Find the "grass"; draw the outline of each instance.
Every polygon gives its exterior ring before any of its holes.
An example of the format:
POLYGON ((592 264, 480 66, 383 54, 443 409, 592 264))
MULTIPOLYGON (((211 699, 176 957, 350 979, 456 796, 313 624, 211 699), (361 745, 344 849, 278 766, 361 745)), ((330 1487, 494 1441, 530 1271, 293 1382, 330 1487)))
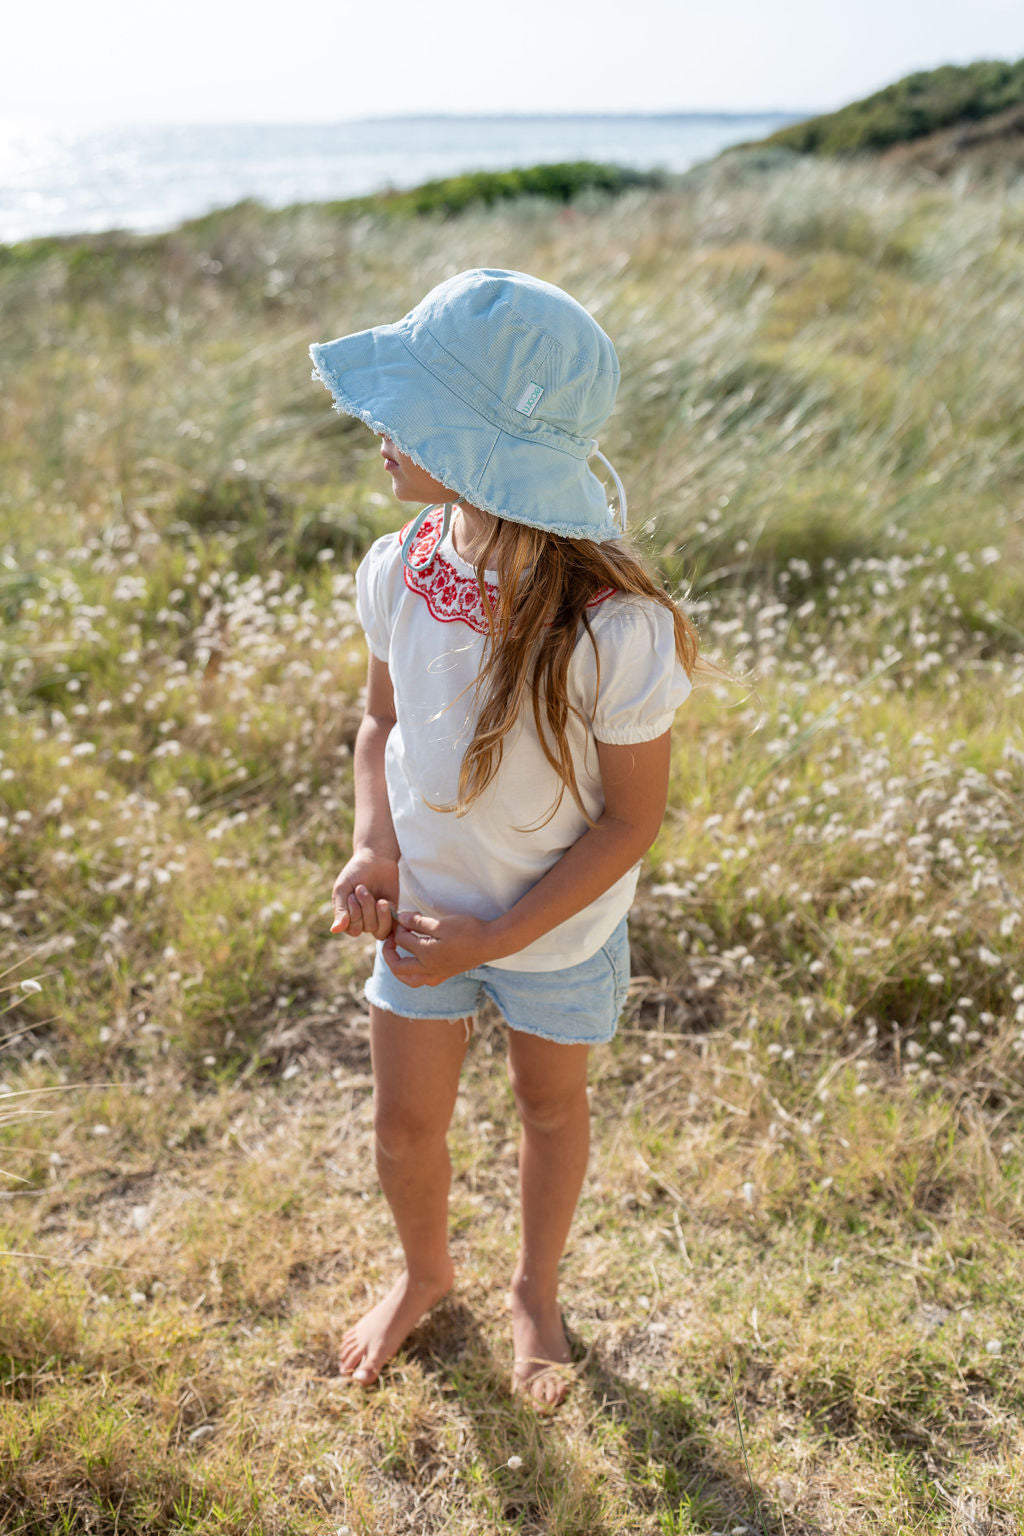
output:
POLYGON ((662 186, 668 181, 664 173, 643 171, 617 165, 580 161, 551 163, 503 171, 475 171, 424 183, 412 189, 348 200, 335 205, 336 211, 348 214, 367 212, 411 216, 434 215, 452 217, 470 208, 530 198, 540 198, 567 204, 589 194, 617 195, 633 188, 662 186))
POLYGON ((1024 216, 1019 188, 961 180, 928 188, 896 171, 820 161, 772 163, 761 154, 728 158, 683 185, 555 206, 537 199, 396 222, 385 210, 240 206, 153 240, 114 236, 9 247, 0 266, 0 1221, 0 1529, 17 1533, 553 1532, 563 1536, 1017 1532, 1024 1517, 1020 1303, 1024 1024, 1019 857, 1024 781, 1019 372, 1024 216), (373 1175, 363 949, 329 940, 326 899, 351 826, 351 757, 365 655, 353 608, 352 562, 401 513, 384 494, 374 440, 334 415, 308 377, 307 343, 400 313, 442 275, 471 264, 516 266, 563 284, 598 313, 624 361, 621 402, 602 445, 623 473, 645 548, 672 581, 687 582, 706 648, 749 682, 704 687, 678 718, 670 811, 646 869, 633 921, 634 985, 617 1042, 592 1057, 593 1158, 565 1265, 565 1306, 579 1367, 568 1407, 544 1422, 511 1397, 504 1289, 515 1249, 515 1124, 497 1020, 481 1021, 452 1125, 455 1292, 423 1323, 376 1394, 343 1391, 334 1364, 340 1333, 392 1272, 395 1243, 373 1175))
POLYGON ((1024 59, 1016 61, 985 60, 963 65, 946 65, 930 71, 915 72, 863 99, 847 105, 837 111, 808 119, 772 135, 764 142, 808 154, 845 154, 884 149, 895 144, 911 142, 954 124, 974 123, 1020 105, 1024 98, 1024 59))

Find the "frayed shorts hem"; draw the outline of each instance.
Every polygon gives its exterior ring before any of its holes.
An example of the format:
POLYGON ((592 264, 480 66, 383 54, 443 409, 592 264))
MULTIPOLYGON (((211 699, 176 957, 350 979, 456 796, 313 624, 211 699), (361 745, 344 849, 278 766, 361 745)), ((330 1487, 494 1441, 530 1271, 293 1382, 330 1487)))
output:
MULTIPOLYGON (((363 993, 369 1003, 380 1010, 397 1017, 405 1017, 416 1021, 459 1022, 467 1019, 475 1020, 477 1009, 451 1014, 434 1011, 426 1012, 415 1011, 404 1005, 400 1009, 374 997, 367 987, 363 993)), ((598 1036, 575 1036, 560 1034, 555 1037, 538 1028, 519 1023, 513 1024, 505 1015, 496 1001, 492 998, 507 1027, 521 1033, 566 1044, 598 1045, 607 1043, 614 1037, 614 1033, 598 1036)))
POLYGON ((406 1005, 396 1006, 375 995, 368 980, 364 988, 364 996, 371 1005, 390 1014, 417 1020, 445 1022, 457 1022, 466 1018, 473 1018, 476 1010, 472 1009, 451 1013, 436 1010, 420 1011, 406 1005))
POLYGON ((597 1036, 576 1036, 565 1034, 552 1035, 539 1028, 520 1023, 513 1023, 502 1014, 503 1019, 508 1028, 516 1032, 562 1044, 595 1046, 609 1043, 615 1034, 615 1025, 613 1025, 611 1032, 597 1036))
POLYGON ((580 964, 553 971, 522 971, 484 965, 447 979, 435 988, 413 988, 398 980, 388 967, 378 946, 373 973, 364 986, 364 995, 369 1003, 385 1012, 412 1019, 451 1022, 474 1017, 486 997, 496 1006, 508 1028, 553 1042, 576 1045, 602 1045, 613 1039, 629 983, 629 949, 626 919, 594 954, 580 964), (425 1009, 424 991, 437 997, 434 1006, 425 1009))

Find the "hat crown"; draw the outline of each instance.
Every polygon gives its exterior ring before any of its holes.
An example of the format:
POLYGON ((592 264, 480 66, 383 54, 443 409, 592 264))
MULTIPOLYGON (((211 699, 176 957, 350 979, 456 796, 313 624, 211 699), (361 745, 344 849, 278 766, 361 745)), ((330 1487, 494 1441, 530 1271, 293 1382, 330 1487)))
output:
POLYGON ((530 423, 542 423, 579 440, 593 438, 611 413, 621 373, 613 343, 585 308, 561 289, 526 274, 499 269, 471 269, 440 283, 398 323, 414 351, 418 340, 439 346, 497 403, 521 421, 524 436, 530 436, 530 423))
MULTIPOLYGON (((380 325, 309 347, 316 377, 330 390, 337 410, 360 419, 393 444, 451 494, 481 509, 564 537, 602 542, 618 536, 605 488, 589 466, 598 433, 612 410, 619 381, 619 364, 611 340, 583 306, 555 285, 516 271, 480 268, 461 272, 438 285, 397 323, 380 325)), ((622 517, 626 499, 613 470, 622 517)))

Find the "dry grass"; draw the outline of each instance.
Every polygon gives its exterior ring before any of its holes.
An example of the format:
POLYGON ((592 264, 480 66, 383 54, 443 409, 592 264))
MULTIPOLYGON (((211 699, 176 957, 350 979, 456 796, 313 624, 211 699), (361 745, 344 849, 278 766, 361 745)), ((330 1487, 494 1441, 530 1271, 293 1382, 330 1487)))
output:
POLYGON ((61 1157, 34 1198, 9 1214, 8 1237, 49 1262, 10 1261, 1 1274, 8 1388, 1 1423, 10 1528, 35 1530, 67 1510, 74 1530, 350 1530, 703 1531, 756 1524, 733 1412, 735 1400, 768 1530, 948 1530, 943 1494, 986 1513, 975 1529, 1011 1532, 1021 1506, 1017 1291, 1021 1196, 992 1155, 992 1132, 968 1081, 951 1101, 897 1086, 881 1064, 808 1050, 783 1081, 776 1059, 717 1030, 693 1035, 670 1010, 649 1028, 658 992, 640 989, 618 1045, 594 1062, 595 1157, 565 1266, 565 1307, 579 1362, 570 1404, 553 1422, 542 1422, 512 1397, 504 1290, 514 1251, 515 1153, 500 1026, 490 1020, 477 1035, 453 1127, 455 1292, 420 1329, 379 1392, 366 1396, 339 1383, 333 1356, 345 1322, 388 1278, 395 1246, 371 1173, 369 1064, 359 1019, 294 1039, 290 1079, 194 1095, 162 1076, 74 1100, 31 1134, 61 1157))
POLYGON ((1024 1521, 1019 1304, 1024 1026, 1020 875, 1024 772, 1019 379, 1024 213, 1013 187, 929 186, 847 165, 768 167, 733 158, 682 190, 560 210, 534 206, 408 226, 243 208, 151 242, 88 241, 7 252, 0 276, 0 609, 0 1168, 0 1529, 14 1533, 520 1533, 1011 1536, 1024 1521), (705 643, 753 685, 703 689, 679 720, 671 806, 634 914, 634 995, 617 1042, 593 1057, 594 1155, 565 1266, 565 1305, 578 1363, 569 1405, 546 1422, 510 1396, 505 1287, 515 1248, 515 1126, 498 1023, 485 1019, 473 1046, 453 1125, 455 1288, 369 1397, 341 1386, 333 1359, 341 1331, 392 1272, 395 1244, 372 1172, 369 1069, 360 987, 366 955, 327 936, 327 895, 350 825, 350 750, 365 656, 352 609, 351 560, 397 514, 380 493, 374 445, 336 419, 307 380, 305 342, 399 312, 444 273, 475 263, 518 266, 562 282, 597 310, 620 346, 627 382, 606 448, 624 473, 653 557, 691 580, 705 643))

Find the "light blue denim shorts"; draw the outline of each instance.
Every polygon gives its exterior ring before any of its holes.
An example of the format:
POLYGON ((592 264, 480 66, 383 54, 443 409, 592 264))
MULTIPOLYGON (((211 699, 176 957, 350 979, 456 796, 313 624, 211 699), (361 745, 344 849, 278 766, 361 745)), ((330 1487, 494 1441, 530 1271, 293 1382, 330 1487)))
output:
POLYGON ((519 971, 484 965, 452 977, 434 987, 411 988, 396 978, 385 962, 378 943, 373 973, 365 985, 366 1000, 382 1010, 413 1019, 456 1020, 474 1015, 485 996, 497 1006, 509 1028, 563 1044, 603 1044, 613 1037, 629 984, 629 948, 627 922, 625 917, 604 945, 584 962, 558 971, 519 971))

